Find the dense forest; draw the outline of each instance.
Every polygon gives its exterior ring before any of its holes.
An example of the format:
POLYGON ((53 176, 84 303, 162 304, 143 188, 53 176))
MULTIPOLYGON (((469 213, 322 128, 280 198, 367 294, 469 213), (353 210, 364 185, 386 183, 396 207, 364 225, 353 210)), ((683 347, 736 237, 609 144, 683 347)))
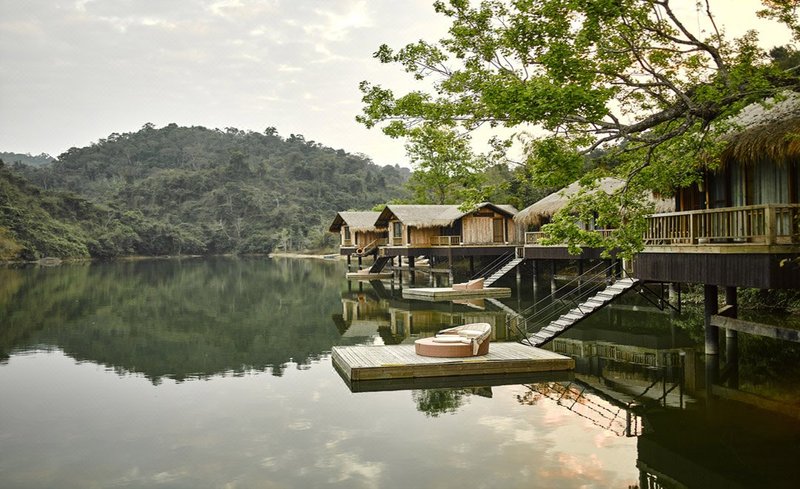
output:
POLYGON ((34 260, 44 256, 67 257, 110 257, 128 255, 162 255, 244 253, 266 253, 275 249, 290 250, 330 249, 336 240, 326 230, 337 210, 368 209, 391 200, 403 198, 410 170, 396 166, 377 166, 366 157, 332 149, 298 135, 282 138, 273 127, 259 133, 229 128, 180 127, 173 123, 160 129, 148 123, 135 133, 113 134, 85 148, 71 148, 48 164, 46 155, 34 156, 3 153, 5 162, 0 168, 0 260, 34 260))

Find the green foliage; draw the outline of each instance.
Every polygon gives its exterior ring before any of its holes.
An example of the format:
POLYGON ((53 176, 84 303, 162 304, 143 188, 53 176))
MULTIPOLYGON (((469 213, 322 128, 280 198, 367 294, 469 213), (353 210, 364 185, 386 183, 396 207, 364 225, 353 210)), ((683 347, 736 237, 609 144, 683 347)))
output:
POLYGON ((408 185, 414 196, 415 203, 424 204, 446 204, 457 203, 467 200, 480 201, 481 187, 484 182, 483 173, 487 167, 485 161, 474 156, 469 146, 469 138, 459 137, 453 130, 426 125, 412 129, 409 133, 409 142, 406 146, 406 151, 413 165, 414 170, 409 181, 408 185), (478 191, 478 195, 469 193, 478 191))
POLYGON ((6 219, 16 219, 14 226, 6 225, 13 237, 23 237, 25 250, 16 254, 21 258, 32 259, 42 255, 111 257, 125 255, 181 255, 233 253, 267 253, 277 246, 284 250, 333 249, 336 241, 326 233, 329 222, 339 209, 368 208, 393 198, 402 198, 409 171, 395 166, 379 167, 364 157, 329 148, 294 134, 284 140, 272 127, 262 134, 230 128, 224 130, 170 125, 159 129, 149 123, 137 132, 112 135, 86 148, 71 148, 52 164, 39 167, 18 166, 14 170, 41 187, 60 191, 56 194, 39 191, 16 176, 13 181, 26 189, 19 192, 41 202, 15 196, 9 200, 15 204, 6 211, 6 219), (50 219, 42 218, 41 212, 50 213, 50 219))
MULTIPOLYGON (((399 95, 389 88, 362 81, 363 109, 357 119, 368 127, 379 126, 391 137, 412 137, 421 125, 452 128, 465 134, 483 126, 504 126, 525 135, 522 179, 537 189, 564 186, 594 165, 626 180, 635 191, 615 197, 617 204, 598 202, 601 221, 603 213, 622 214, 621 225, 630 227, 606 244, 610 248, 629 238, 626 248, 633 250, 643 246, 635 228, 642 222, 634 213, 647 211, 644 201, 652 190, 664 195, 698 180, 701 167, 713 162, 720 149, 719 136, 726 129, 724 121, 746 105, 800 85, 794 60, 800 31, 795 1, 766 1, 758 15, 775 19, 789 27, 793 37, 783 49, 772 53, 775 63, 760 46, 753 30, 733 40, 717 29, 712 12, 697 2, 697 25, 684 25, 668 0, 486 0, 478 3, 461 0, 435 1, 435 10, 450 20, 449 34, 437 42, 423 40, 396 50, 382 45, 374 56, 382 62, 401 65, 423 88, 399 95)), ((595 238, 577 229, 575 220, 560 219, 550 231, 574 240, 595 238)), ((491 142, 496 150, 511 147, 518 134, 503 141, 494 136, 491 142)), ((580 202, 566 212, 580 211, 580 202)))

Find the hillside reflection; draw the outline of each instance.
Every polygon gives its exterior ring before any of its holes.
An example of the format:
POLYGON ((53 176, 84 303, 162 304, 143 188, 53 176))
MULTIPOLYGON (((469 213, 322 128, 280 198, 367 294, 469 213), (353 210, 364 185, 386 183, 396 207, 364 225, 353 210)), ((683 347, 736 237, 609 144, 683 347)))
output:
POLYGON ((239 374, 249 370, 270 370, 273 375, 281 375, 286 363, 308 364, 340 342, 339 333, 327 318, 339 305, 343 283, 340 264, 302 260, 256 258, 243 259, 221 257, 201 260, 158 260, 76 265, 48 268, 0 269, 0 361, 6 361, 13 351, 57 348, 79 361, 90 361, 105 365, 119 373, 140 373, 155 383, 162 378, 181 380, 223 374, 239 374))

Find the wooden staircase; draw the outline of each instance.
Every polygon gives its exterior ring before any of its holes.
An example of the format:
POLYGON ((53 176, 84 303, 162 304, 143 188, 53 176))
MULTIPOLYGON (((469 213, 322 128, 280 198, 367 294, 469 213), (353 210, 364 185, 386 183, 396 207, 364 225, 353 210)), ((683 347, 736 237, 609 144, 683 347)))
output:
POLYGON ((598 292, 586 300, 548 324, 535 333, 527 337, 527 342, 533 346, 540 346, 556 337, 571 327, 614 300, 620 295, 634 287, 640 281, 632 278, 624 278, 616 281, 611 285, 598 292))
POLYGON ((394 258, 390 256, 379 256, 368 270, 368 273, 378 273, 382 271, 385 265, 394 258))
POLYGON ((485 287, 491 286, 495 282, 507 273, 512 270, 524 260, 524 258, 513 258, 504 265, 498 270, 485 279, 484 284, 485 287))

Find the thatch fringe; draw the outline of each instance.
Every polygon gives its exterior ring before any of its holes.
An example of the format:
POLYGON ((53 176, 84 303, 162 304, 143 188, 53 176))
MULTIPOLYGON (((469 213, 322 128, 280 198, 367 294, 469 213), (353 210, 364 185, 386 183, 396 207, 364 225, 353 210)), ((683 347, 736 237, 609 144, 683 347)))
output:
POLYGON ((786 165, 800 161, 800 115, 792 118, 777 121, 748 128, 742 131, 727 137, 730 141, 720 155, 720 162, 723 167, 737 162, 742 165, 751 166, 769 162, 779 165, 786 165))
POLYGON ((785 91, 775 98, 769 98, 760 103, 754 103, 745 107, 738 114, 727 121, 735 128, 724 135, 722 140, 727 144, 720 154, 719 162, 723 168, 735 162, 747 166, 769 163, 780 165, 786 165, 800 160, 800 93, 785 91))
POLYGON ((381 228, 376 226, 376 222, 381 213, 376 211, 344 211, 337 213, 333 222, 329 228, 330 232, 336 233, 340 232, 341 228, 345 225, 349 226, 351 232, 374 232, 387 230, 385 226, 381 228))

